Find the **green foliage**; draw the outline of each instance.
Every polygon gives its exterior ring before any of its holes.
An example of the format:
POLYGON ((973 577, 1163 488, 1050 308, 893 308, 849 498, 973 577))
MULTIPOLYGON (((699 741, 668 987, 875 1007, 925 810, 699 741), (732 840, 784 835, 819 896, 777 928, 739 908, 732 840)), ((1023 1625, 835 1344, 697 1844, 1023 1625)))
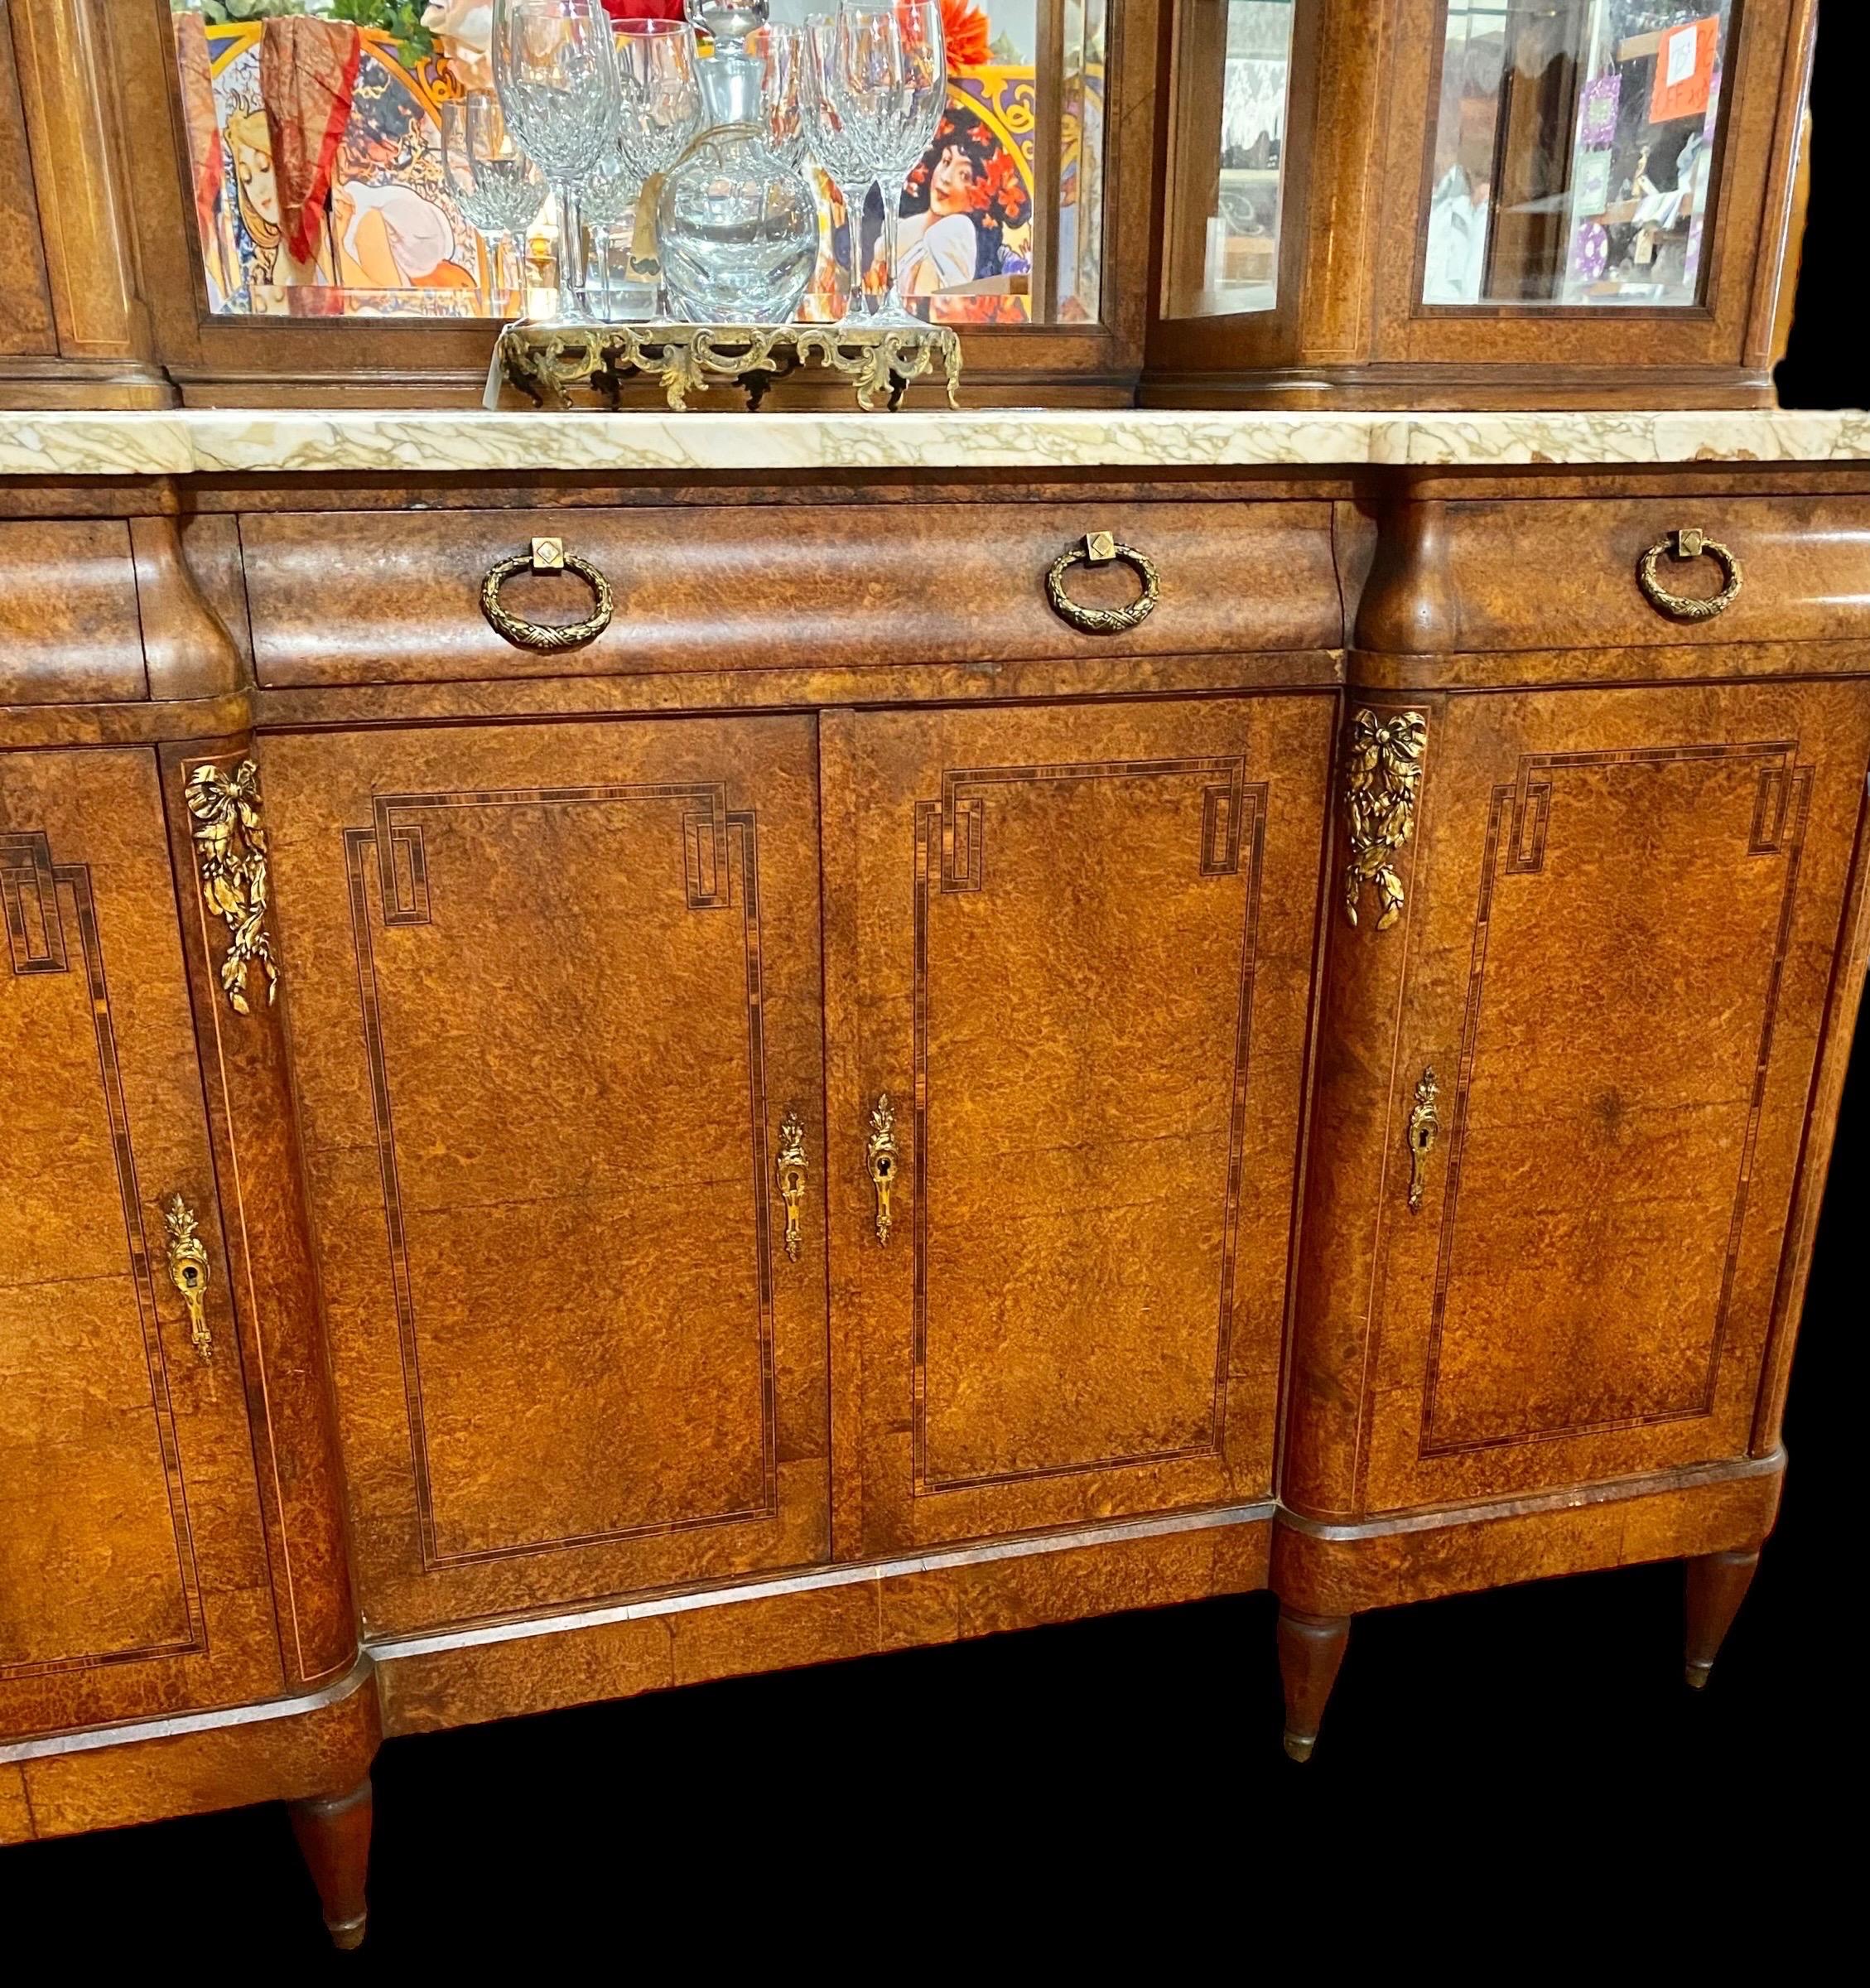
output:
POLYGON ((379 29, 392 35, 405 65, 411 67, 435 54, 433 35, 422 24, 426 0, 333 0, 330 17, 352 22, 361 27, 379 29))
MULTIPOLYGON (((306 11, 306 0, 200 0, 199 11, 207 25, 237 25, 276 17, 303 15, 306 11)), ((190 6, 176 6, 175 12, 196 11, 190 6)))
POLYGON ((172 12, 198 11, 208 25, 237 25, 313 12, 364 28, 384 31, 393 37, 403 63, 412 68, 436 54, 433 35, 422 23, 427 0, 330 0, 329 6, 306 0, 171 0, 172 12))

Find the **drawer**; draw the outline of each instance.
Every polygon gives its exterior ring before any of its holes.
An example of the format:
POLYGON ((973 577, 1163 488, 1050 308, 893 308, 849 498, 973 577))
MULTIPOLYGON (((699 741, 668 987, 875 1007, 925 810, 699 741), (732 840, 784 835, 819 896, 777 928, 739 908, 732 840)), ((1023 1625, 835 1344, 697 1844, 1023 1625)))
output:
MULTIPOLYGON (((262 684, 301 687, 620 673, 858 668, 919 661, 986 664, 1031 659, 1332 649, 1342 641, 1328 506, 1313 502, 1183 503, 1132 499, 1077 504, 970 502, 248 515, 241 521, 256 668, 262 684), (584 646, 554 651, 520 647, 496 634, 480 606, 488 569, 549 535, 599 569, 614 595, 610 626, 584 646), (1118 634, 1081 634, 1048 605, 1045 576, 1058 555, 1093 531, 1107 531, 1144 553, 1159 575, 1160 598, 1146 620, 1118 634)), ((590 611, 590 592, 581 578, 524 572, 504 583, 500 601, 512 614, 539 622, 574 622, 590 611)), ((1089 606, 1121 606, 1140 591, 1130 568, 1077 565, 1066 579, 1071 596, 1089 606)))
POLYGON ((58 520, 0 524, 0 703, 34 704, 136 700, 145 697, 147 688, 129 529, 121 520, 58 520))
POLYGON ((1823 640, 1870 637, 1870 501, 1845 498, 1739 498, 1659 494, 1655 496, 1574 501, 1424 502, 1402 507, 1390 519, 1356 617, 1356 646, 1366 650, 1417 654, 1823 640), (1655 577, 1670 594, 1704 600, 1719 592, 1728 576, 1718 557, 1676 557, 1675 533, 1699 529, 1737 562, 1740 585, 1729 606, 1707 620, 1686 619, 1655 606, 1644 594, 1638 569, 1649 549, 1661 546, 1655 577))

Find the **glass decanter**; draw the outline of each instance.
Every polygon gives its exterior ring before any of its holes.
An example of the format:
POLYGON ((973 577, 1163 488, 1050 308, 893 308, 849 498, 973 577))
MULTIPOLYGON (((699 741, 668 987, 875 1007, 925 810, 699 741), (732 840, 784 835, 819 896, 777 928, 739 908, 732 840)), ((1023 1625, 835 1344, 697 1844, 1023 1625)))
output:
POLYGON ((765 27, 769 0, 688 0, 691 19, 711 40, 713 53, 698 62, 707 126, 668 172, 657 205, 658 249, 671 313, 677 320, 703 324, 776 324, 791 321, 810 282, 818 248, 818 218, 812 191, 798 162, 798 150, 769 114, 768 64, 748 43, 765 27))

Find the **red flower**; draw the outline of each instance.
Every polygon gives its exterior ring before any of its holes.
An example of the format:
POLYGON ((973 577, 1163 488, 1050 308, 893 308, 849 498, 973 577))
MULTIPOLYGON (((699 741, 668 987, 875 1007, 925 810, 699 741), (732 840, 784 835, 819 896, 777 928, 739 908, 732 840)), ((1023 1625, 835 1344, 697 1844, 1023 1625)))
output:
POLYGON ((978 212, 996 208, 1004 224, 1017 225, 1024 218, 1027 199, 1024 185, 1013 160, 1004 150, 995 150, 983 172, 976 180, 971 195, 971 205, 978 212))
POLYGON ((633 20, 682 21, 687 18, 684 0, 601 0, 605 10, 616 27, 633 20))

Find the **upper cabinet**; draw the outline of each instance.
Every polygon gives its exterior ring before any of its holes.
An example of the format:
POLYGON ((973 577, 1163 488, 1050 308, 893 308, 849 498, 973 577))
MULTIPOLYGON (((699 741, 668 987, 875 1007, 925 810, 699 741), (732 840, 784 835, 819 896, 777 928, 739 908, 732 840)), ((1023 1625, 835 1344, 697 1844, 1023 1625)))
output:
POLYGON ((1175 0, 1170 24, 1159 257, 1143 397, 1164 403, 1405 406, 1769 405, 1776 313, 1786 244, 1802 220, 1790 212, 1815 13, 1810 0, 1175 0))
MULTIPOLYGON (((49 181, 123 247, 140 290, 116 335, 123 355, 189 404, 477 403, 502 320, 564 315, 562 239, 555 204, 499 128, 489 47, 492 8, 461 0, 27 0, 13 10, 22 92, 49 113, 29 118, 53 316, 90 312, 123 283, 99 242, 65 268, 49 181), (496 184, 476 179, 468 160, 494 157, 496 184), (69 63, 81 41, 92 56, 82 76, 69 63)), ((804 165, 818 210, 818 251, 798 317, 831 322, 843 312, 852 251, 880 302, 884 195, 895 210, 908 308, 962 331, 968 399, 1130 403, 1142 356, 1158 26, 1156 0, 943 0, 947 86, 920 157, 889 162, 854 214, 820 161, 804 165)), ((630 318, 651 316, 655 292, 639 281, 653 246, 638 210, 641 169, 610 157, 578 186, 590 280, 630 318)), ((0 273, 0 405, 41 377, 47 282, 38 259, 0 273)), ((769 0, 779 30, 835 9, 834 0, 769 0)), ((126 405, 123 366, 101 382, 93 364, 87 397, 126 405)), ((799 381, 783 391, 849 406, 849 385, 799 381)), ((612 17, 677 12, 671 0, 611 0, 612 17)), ((0 220, 16 204, 0 142, 0 220)), ((29 176, 22 239, 36 247, 29 176)), ((660 387, 643 382, 639 398, 660 405, 660 387)))
MULTIPOLYGON (((858 279, 860 319, 882 302, 892 233, 902 302, 913 316, 958 331, 968 403, 1434 407, 1769 404, 1787 247, 1801 228, 1797 163, 1816 0, 941 0, 946 78, 931 84, 927 143, 885 160, 822 158, 823 134, 791 126, 818 226, 799 319, 841 321, 858 279)), ((465 403, 480 399, 499 324, 522 314, 561 321, 575 299, 603 319, 650 317, 658 242, 639 188, 663 182, 616 147, 573 181, 582 224, 572 236, 502 122, 488 46, 494 10, 461 0, 241 0, 238 19, 219 0, 21 0, 0 48, 0 113, 19 103, 0 165, 0 405, 465 403)), ((781 399, 848 405, 847 388, 806 374, 775 388, 781 399)), ((777 47, 831 0, 768 0, 777 47)))

